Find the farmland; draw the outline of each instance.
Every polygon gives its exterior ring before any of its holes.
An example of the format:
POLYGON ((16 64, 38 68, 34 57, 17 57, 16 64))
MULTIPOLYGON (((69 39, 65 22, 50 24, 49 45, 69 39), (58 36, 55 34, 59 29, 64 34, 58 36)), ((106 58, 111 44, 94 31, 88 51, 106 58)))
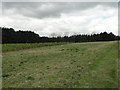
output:
POLYGON ((118 42, 116 41, 112 41, 108 42, 97 42, 79 43, 75 43, 65 44, 61 43, 57 44, 53 43, 48 45, 47 43, 44 45, 40 43, 39 44, 3 44, 3 56, 2 60, 3 76, 3 88, 11 87, 18 88, 45 88, 43 87, 50 88, 117 88, 118 86, 118 71, 117 73, 118 67, 118 42))
POLYGON ((27 43, 13 44, 3 44, 2 46, 2 50, 3 52, 10 51, 14 51, 24 49, 34 48, 38 47, 51 46, 58 45, 67 44, 63 42, 56 43, 58 42, 55 43, 27 43))

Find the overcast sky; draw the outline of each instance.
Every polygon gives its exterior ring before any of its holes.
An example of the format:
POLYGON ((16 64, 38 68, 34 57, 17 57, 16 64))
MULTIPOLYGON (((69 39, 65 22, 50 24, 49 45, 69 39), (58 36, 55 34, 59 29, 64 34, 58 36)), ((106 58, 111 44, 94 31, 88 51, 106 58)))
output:
POLYGON ((41 36, 50 36, 52 32, 53 33, 56 33, 60 35, 63 35, 63 33, 69 33, 70 35, 75 34, 85 34, 98 33, 106 31, 108 32, 112 32, 117 35, 118 33, 118 3, 112 2, 100 3, 99 1, 98 3, 92 2, 84 2, 86 3, 80 2, 75 2, 77 3, 70 2, 72 3, 65 2, 61 2, 57 3, 53 2, 54 3, 44 2, 3 2, 2 5, 2 18, 0 18, 2 22, 2 26, 15 28, 13 29, 18 30, 24 30, 24 31, 28 30, 33 31, 41 36))

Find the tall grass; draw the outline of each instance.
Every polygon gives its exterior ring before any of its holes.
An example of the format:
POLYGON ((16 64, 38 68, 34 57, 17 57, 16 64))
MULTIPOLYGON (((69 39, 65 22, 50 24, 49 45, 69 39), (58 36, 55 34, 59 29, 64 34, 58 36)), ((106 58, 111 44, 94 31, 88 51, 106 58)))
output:
POLYGON ((51 46, 58 45, 67 44, 64 42, 58 42, 60 43, 56 42, 54 43, 27 43, 13 44, 2 44, 2 50, 3 52, 12 51, 24 49, 26 49, 38 47, 51 46))

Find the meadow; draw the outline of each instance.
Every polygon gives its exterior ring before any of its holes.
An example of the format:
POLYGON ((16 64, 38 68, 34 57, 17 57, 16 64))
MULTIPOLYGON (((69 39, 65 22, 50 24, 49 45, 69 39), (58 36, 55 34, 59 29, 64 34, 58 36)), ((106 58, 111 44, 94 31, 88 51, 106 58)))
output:
POLYGON ((13 87, 16 88, 68 88, 118 88, 118 42, 116 41, 111 41, 107 42, 96 42, 80 43, 76 43, 62 44, 64 43, 57 44, 53 43, 48 45, 47 43, 31 44, 3 44, 2 62, 2 66, 3 72, 2 71, 3 81, 3 85, 2 83, 3 88, 13 87))
POLYGON ((58 45, 67 44, 64 42, 58 42, 60 43, 56 42, 54 43, 21 43, 17 44, 19 43, 13 44, 3 44, 2 47, 2 52, 13 51, 24 49, 34 48, 38 47, 51 46, 58 45))

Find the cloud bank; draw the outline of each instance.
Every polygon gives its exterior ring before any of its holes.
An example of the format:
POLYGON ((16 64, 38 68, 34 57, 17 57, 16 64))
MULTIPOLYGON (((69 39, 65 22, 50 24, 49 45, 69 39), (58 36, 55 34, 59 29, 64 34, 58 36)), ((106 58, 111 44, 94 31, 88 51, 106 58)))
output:
POLYGON ((87 2, 83 3, 84 2, 76 3, 61 2, 57 3, 53 2, 53 3, 46 2, 42 3, 38 2, 21 2, 23 3, 18 2, 14 3, 15 2, 6 2, 2 3, 3 8, 2 9, 2 14, 3 14, 1 19, 2 21, 2 26, 8 27, 12 27, 16 29, 17 30, 29 30, 33 31, 37 33, 41 36, 50 36, 51 33, 56 33, 61 34, 66 33, 73 34, 77 33, 78 34, 84 34, 99 33, 104 31, 111 32, 112 32, 117 35, 118 33, 118 8, 117 3, 104 2, 104 3, 87 2))

